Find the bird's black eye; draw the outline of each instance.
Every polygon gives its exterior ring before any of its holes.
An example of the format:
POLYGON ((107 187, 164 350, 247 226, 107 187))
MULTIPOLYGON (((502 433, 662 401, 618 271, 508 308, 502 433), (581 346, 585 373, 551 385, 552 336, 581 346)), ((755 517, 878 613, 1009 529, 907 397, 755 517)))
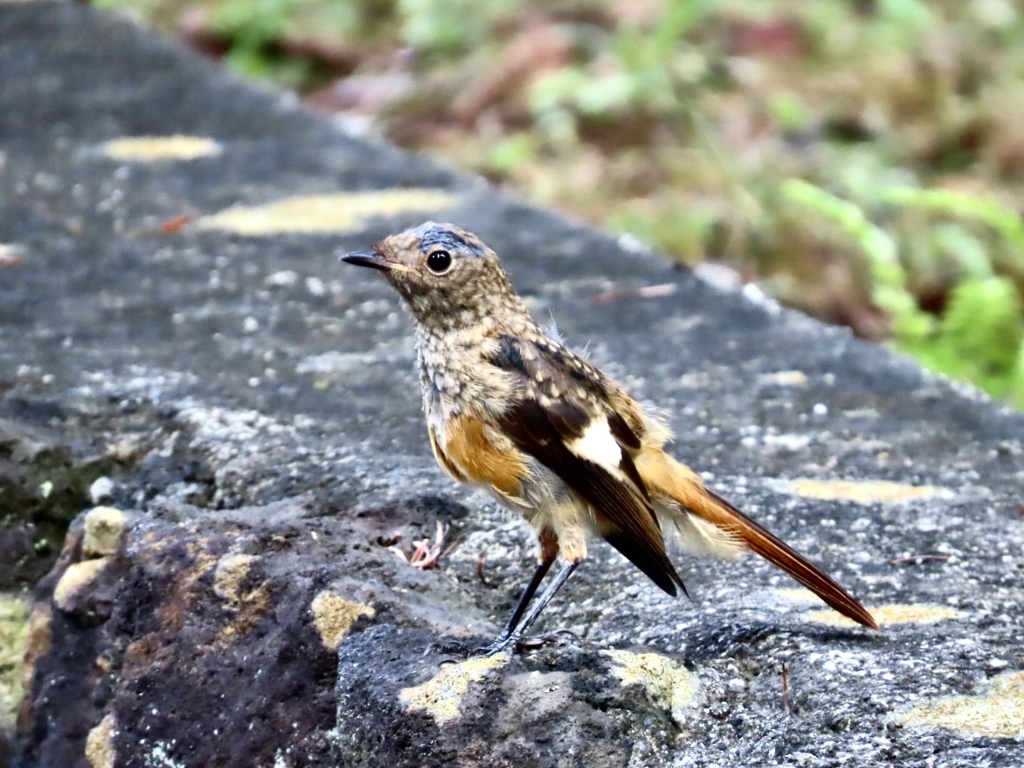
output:
POLYGON ((436 274, 441 274, 448 270, 452 263, 452 256, 448 251, 442 250, 438 250, 429 254, 427 258, 427 267, 436 274))

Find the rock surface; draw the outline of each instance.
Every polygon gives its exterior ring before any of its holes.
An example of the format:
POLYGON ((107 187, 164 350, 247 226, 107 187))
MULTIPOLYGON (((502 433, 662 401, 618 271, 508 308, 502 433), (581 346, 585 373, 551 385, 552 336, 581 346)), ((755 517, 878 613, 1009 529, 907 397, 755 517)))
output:
POLYGON ((122 20, 70 2, 0 3, 0 246, 15 254, 0 269, 0 587, 11 589, 40 573, 42 528, 79 513, 50 572, 37 585, 27 633, 26 692, 8 762, 18 766, 732 766, 1019 765, 1024 725, 1023 417, 870 345, 746 294, 723 293, 642 249, 518 204, 479 183, 384 146, 346 136, 280 96, 248 86, 122 20), (496 633, 530 572, 532 551, 527 533, 485 499, 454 487, 433 466, 420 418, 409 323, 384 284, 337 262, 334 255, 428 218, 455 220, 493 243, 539 317, 554 312, 562 332, 643 398, 666 408, 678 436, 675 452, 718 489, 827 569, 879 614, 882 633, 849 629, 764 563, 679 560, 693 601, 668 599, 607 547, 599 546, 543 618, 540 630, 571 629, 555 643, 513 659, 465 660, 465 651, 496 633), (437 570, 415 567, 414 541, 441 555, 437 570), (51 445, 51 464, 25 460, 51 445))

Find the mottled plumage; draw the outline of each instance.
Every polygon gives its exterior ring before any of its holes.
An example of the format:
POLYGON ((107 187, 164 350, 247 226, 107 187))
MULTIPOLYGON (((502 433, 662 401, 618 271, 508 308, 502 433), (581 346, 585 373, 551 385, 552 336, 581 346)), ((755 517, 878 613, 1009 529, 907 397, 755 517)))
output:
POLYGON ((532 317, 514 289, 496 254, 475 236, 455 226, 430 222, 385 239, 372 250, 344 256, 349 263, 378 269, 402 297, 416 321, 416 337, 423 404, 432 448, 439 465, 457 481, 487 489, 503 504, 520 513, 536 531, 541 562, 506 628, 488 651, 513 648, 549 600, 587 554, 587 538, 595 534, 610 543, 665 591, 673 595, 684 586, 667 553, 662 528, 673 529, 690 549, 724 557, 751 549, 787 571, 838 611, 868 627, 878 628, 870 614, 834 581, 703 485, 697 475, 666 453, 663 447, 672 435, 664 424, 644 411, 617 383, 547 334, 532 317), (558 554, 567 562, 525 620, 522 614, 558 554))

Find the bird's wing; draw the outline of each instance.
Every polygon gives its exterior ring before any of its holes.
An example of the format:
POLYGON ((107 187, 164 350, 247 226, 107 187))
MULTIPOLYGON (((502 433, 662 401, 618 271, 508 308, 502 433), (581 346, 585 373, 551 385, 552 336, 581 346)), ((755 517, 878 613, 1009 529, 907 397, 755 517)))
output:
POLYGON ((518 447, 558 475, 593 510, 601 536, 671 595, 676 593, 676 586, 686 589, 666 553, 658 521, 646 489, 628 450, 641 442, 600 390, 606 386, 601 373, 550 339, 531 340, 505 335, 499 337, 488 362, 515 376, 517 394, 500 417, 502 429, 518 447))

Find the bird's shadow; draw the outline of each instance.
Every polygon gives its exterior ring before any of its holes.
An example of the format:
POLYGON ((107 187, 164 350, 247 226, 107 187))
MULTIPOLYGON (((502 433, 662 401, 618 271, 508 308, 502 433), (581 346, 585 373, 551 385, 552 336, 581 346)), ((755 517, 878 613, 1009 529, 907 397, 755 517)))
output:
POLYGON ((806 638, 823 645, 875 644, 880 640, 880 633, 857 628, 849 628, 834 626, 801 624, 797 626, 765 622, 748 623, 732 622, 731 623, 699 626, 688 632, 683 653, 684 661, 691 668, 715 659, 726 657, 733 658, 753 653, 767 639, 777 636, 806 638))

